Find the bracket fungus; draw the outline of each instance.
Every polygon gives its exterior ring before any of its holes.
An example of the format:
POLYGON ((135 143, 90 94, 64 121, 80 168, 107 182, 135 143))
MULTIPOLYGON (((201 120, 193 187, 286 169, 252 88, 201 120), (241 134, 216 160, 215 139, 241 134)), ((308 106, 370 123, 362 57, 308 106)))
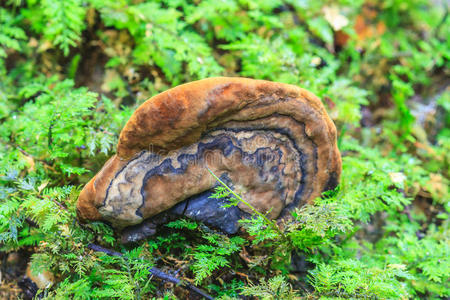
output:
POLYGON ((256 209, 273 219, 286 217, 292 209, 311 202, 325 191, 335 188, 339 180, 341 169, 341 158, 336 142, 336 128, 328 116, 320 100, 310 92, 292 85, 244 78, 229 78, 221 77, 201 80, 178 86, 153 97, 145 102, 135 111, 120 134, 116 155, 112 156, 94 178, 89 181, 80 194, 77 204, 77 214, 83 220, 104 220, 121 229, 141 223, 145 220, 158 219, 163 213, 175 216, 184 215, 218 228, 227 233, 235 233, 238 229, 238 220, 250 214, 250 209, 241 203, 237 206, 224 208, 224 199, 210 199, 217 183, 208 169, 229 185, 256 209))

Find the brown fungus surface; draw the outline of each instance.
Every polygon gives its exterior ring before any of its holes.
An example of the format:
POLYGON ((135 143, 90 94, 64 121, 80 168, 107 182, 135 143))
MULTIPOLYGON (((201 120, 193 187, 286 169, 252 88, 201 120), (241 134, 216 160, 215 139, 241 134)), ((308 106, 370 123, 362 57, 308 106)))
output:
POLYGON ((216 226, 227 232, 236 232, 237 220, 251 211, 243 205, 226 209, 220 205, 223 200, 208 198, 217 184, 208 168, 228 184, 247 201, 261 212, 273 219, 286 216, 291 209, 310 203, 324 191, 335 188, 339 180, 341 169, 341 159, 336 143, 336 130, 319 99, 310 92, 292 85, 242 78, 210 78, 178 86, 153 97, 141 105, 130 118, 120 135, 117 152, 84 188, 79 196, 77 207, 79 217, 84 220, 104 220, 119 228, 141 223, 146 219, 168 211, 178 215, 185 215, 216 226))

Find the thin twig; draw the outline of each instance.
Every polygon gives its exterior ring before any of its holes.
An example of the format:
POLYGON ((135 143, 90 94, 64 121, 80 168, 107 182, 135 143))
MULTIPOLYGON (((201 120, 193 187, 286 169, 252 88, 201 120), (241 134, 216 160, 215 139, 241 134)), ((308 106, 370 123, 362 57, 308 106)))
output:
MULTIPOLYGON (((173 283, 173 284, 178 285, 196 293, 206 299, 210 300, 215 299, 202 290, 187 282, 174 277, 170 275, 155 267, 152 267, 148 269, 151 274, 156 277, 162 280, 173 283)), ((95 244, 88 244, 88 248, 95 251, 104 253, 111 256, 116 256, 123 257, 122 253, 111 250, 95 244)))
POLYGON ((7 142, 3 140, 0 140, 0 143, 8 147, 16 148, 18 150, 24 155, 29 157, 36 161, 43 162, 41 163, 48 165, 46 166, 52 167, 51 164, 46 161, 42 159, 40 159, 25 151, 25 150, 15 143, 10 141, 7 142))
POLYGON ((447 18, 448 18, 449 14, 449 6, 447 5, 445 5, 446 10, 445 11, 444 15, 439 23, 435 28, 433 32, 433 35, 437 35, 439 32, 441 28, 445 23, 447 18))

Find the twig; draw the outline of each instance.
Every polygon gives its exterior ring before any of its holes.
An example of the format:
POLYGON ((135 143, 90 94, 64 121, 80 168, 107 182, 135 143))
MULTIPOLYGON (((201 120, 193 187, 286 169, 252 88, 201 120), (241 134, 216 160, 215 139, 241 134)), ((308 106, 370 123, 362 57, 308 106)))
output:
POLYGON ((437 35, 439 32, 441 28, 445 23, 447 18, 448 18, 449 14, 449 7, 450 6, 446 5, 446 9, 443 17, 439 23, 435 28, 433 32, 433 35, 437 35))
POLYGON ((17 149, 18 150, 24 155, 29 157, 36 161, 42 162, 44 164, 50 167, 52 167, 51 164, 46 161, 42 159, 40 159, 27 152, 18 145, 11 141, 7 142, 3 140, 0 140, 0 143, 8 147, 12 147, 17 149))
POLYGON ((52 130, 54 126, 55 119, 52 119, 50 123, 49 129, 48 132, 48 146, 49 150, 52 150, 53 137, 53 133, 52 130))
MULTIPOLYGON (((210 300, 215 299, 202 290, 187 282, 183 281, 168 274, 159 269, 151 266, 148 270, 154 276, 162 280, 173 283, 173 284, 178 285, 196 293, 206 299, 210 300)), ((95 251, 104 253, 111 256, 116 256, 123 257, 122 253, 111 250, 95 244, 89 243, 88 248, 95 251)))

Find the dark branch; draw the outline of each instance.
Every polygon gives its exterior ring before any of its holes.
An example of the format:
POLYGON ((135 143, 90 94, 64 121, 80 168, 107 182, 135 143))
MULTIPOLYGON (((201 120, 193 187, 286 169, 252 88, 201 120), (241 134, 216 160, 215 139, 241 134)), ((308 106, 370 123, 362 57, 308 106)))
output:
MULTIPOLYGON (((181 280, 170 275, 155 267, 152 267, 148 269, 153 276, 165 281, 170 282, 185 288, 198 294, 206 299, 210 300, 215 299, 206 293, 202 290, 187 282, 181 280)), ((88 245, 88 248, 95 251, 104 253, 111 256, 118 256, 123 257, 123 254, 92 243, 88 245)))

